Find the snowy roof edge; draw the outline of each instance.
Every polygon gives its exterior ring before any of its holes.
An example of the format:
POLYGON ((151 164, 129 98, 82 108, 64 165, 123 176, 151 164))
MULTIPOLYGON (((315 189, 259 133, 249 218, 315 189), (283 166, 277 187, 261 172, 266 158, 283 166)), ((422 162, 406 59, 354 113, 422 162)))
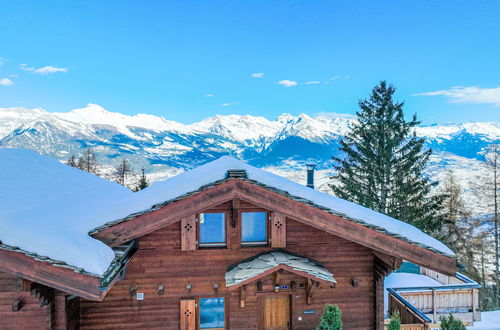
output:
POLYGON ((239 178, 227 177, 226 178, 207 184, 201 186, 197 189, 178 196, 164 202, 152 205, 149 209, 134 213, 122 218, 108 222, 89 231, 90 236, 103 230, 133 219, 144 214, 157 210, 162 207, 201 192, 230 180, 238 179, 270 190, 289 198, 332 214, 380 232, 386 235, 426 249, 453 259, 457 261, 457 256, 453 254, 449 254, 430 246, 412 240, 404 236, 389 231, 382 227, 367 223, 366 221, 352 217, 346 214, 338 212, 324 206, 319 205, 309 200, 299 196, 295 196, 285 191, 275 187, 267 185, 253 179, 238 177, 239 178))

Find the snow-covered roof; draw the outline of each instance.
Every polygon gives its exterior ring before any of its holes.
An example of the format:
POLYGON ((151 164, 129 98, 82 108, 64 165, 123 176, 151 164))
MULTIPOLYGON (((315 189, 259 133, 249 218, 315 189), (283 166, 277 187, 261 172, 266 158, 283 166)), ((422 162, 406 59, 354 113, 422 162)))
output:
POLYGON ((174 200, 200 189, 204 186, 225 179, 228 170, 235 169, 245 170, 248 179, 273 188, 287 192, 291 196, 301 199, 328 210, 338 215, 446 255, 453 256, 453 252, 442 243, 410 225, 356 204, 309 188, 279 176, 257 168, 231 157, 225 156, 196 168, 155 184, 137 193, 133 193, 119 185, 70 167, 31 151, 16 149, 0 149, 0 181, 3 185, 0 191, 0 241, 7 244, 82 268, 88 272, 100 275, 104 274, 113 258, 113 251, 103 243, 89 236, 88 233, 97 227, 123 220, 133 214, 149 210, 155 205, 174 200))
POLYGON ((281 190, 298 199, 306 200, 337 215, 368 226, 386 233, 449 256, 454 256, 454 252, 438 240, 426 234, 414 226, 354 203, 342 199, 307 187, 282 177, 252 166, 244 162, 229 156, 225 156, 196 168, 155 184, 135 194, 131 200, 127 202, 129 214, 123 214, 123 218, 135 212, 140 212, 147 209, 156 204, 160 204, 198 190, 202 187, 225 178, 228 170, 236 169, 245 170, 248 179, 255 181, 266 186, 281 190))
POLYGON ((18 149, 0 149, 0 241, 4 244, 37 254, 81 268, 88 272, 102 275, 116 256, 107 245, 87 235, 89 230, 101 224, 102 218, 94 215, 116 199, 122 199, 134 193, 125 187, 80 170, 68 166, 47 157, 41 156, 33 151, 18 149))
POLYGON ((225 277, 227 287, 233 286, 259 276, 264 273, 281 265, 290 267, 290 269, 305 273, 325 281, 333 283, 332 285, 336 283, 333 274, 322 265, 310 259, 293 254, 286 251, 272 251, 274 252, 264 253, 252 258, 243 261, 239 263, 226 272, 225 277))

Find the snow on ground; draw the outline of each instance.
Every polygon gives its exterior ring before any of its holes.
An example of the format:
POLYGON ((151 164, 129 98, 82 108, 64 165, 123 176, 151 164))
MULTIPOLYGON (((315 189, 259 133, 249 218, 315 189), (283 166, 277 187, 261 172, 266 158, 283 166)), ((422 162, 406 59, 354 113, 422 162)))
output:
POLYGON ((481 312, 481 321, 477 322, 474 322, 474 326, 470 327, 467 327, 468 330, 499 330, 500 328, 500 310, 495 310, 497 311, 493 311, 481 312))
POLYGON ((256 168, 234 158, 225 156, 190 171, 181 173, 164 181, 156 183, 141 191, 134 193, 121 186, 39 155, 32 151, 16 149, 0 149, 0 180, 2 187, 0 194, 0 240, 7 244, 82 268, 91 273, 104 274, 114 255, 111 249, 88 235, 89 231, 108 222, 124 218, 131 214, 149 209, 153 206, 197 190, 204 185, 224 179, 228 169, 241 169, 246 170, 248 178, 285 191, 294 196, 301 197, 335 212, 384 229, 388 232, 406 237, 410 241, 429 247, 449 255, 453 255, 452 251, 439 241, 427 235, 415 227, 353 203, 322 193, 263 170, 256 168))

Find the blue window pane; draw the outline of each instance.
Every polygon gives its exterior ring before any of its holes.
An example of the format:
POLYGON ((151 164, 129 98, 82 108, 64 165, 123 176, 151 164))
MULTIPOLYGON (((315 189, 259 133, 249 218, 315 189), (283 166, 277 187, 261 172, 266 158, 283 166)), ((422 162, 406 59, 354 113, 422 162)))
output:
POLYGON ((224 298, 200 298, 200 329, 224 328, 224 298))
POLYGON ((200 243, 225 243, 225 213, 205 213, 200 215, 199 224, 200 222, 200 243))
POLYGON ((242 242, 266 242, 267 238, 267 216, 266 212, 243 212, 242 215, 242 242))

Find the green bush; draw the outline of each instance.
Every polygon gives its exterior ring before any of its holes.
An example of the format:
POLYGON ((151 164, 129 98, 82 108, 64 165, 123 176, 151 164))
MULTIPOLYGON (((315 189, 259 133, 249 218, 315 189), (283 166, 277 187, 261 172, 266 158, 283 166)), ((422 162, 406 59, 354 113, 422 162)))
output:
POLYGON ((400 317, 399 318, 399 314, 397 311, 393 313, 390 319, 390 322, 387 329, 390 330, 400 330, 401 326, 400 317))
POLYGON ((337 305, 327 304, 323 313, 320 324, 315 328, 318 330, 342 330, 342 315, 341 311, 337 305))
POLYGON ((466 330, 466 328, 462 321, 458 319, 453 317, 451 313, 448 317, 442 315, 439 319, 441 324, 441 329, 446 330, 466 330))

